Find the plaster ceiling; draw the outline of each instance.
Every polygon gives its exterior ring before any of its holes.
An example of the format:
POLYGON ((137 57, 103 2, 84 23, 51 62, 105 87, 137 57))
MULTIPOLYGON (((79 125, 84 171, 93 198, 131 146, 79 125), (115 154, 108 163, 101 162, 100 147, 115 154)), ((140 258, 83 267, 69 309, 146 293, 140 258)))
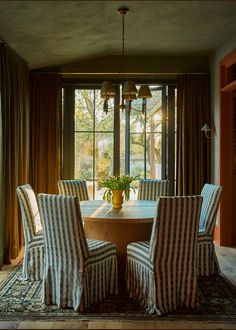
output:
POLYGON ((236 34, 236 1, 230 1, 106 1, 75 1, 0 1, 0 37, 24 59, 32 69, 63 64, 87 59, 111 55, 121 55, 122 18, 118 13, 117 9, 122 6, 127 6, 130 10, 126 16, 125 27, 125 55, 166 55, 209 54, 225 41, 236 34))

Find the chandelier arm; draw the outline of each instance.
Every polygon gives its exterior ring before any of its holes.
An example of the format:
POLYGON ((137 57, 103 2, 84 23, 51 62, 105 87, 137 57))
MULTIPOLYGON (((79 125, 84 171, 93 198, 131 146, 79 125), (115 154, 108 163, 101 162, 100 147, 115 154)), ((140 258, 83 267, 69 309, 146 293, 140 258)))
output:
MULTIPOLYGON (((119 109, 123 111, 124 109, 125 111, 125 107, 126 108, 125 103, 123 107, 120 105, 119 105, 112 107, 108 107, 106 108, 106 112, 110 112, 114 110, 115 109, 119 109)), ((132 108, 132 104, 130 110, 133 110, 142 114, 143 114, 142 108, 141 110, 133 107, 132 108)))
POLYGON ((133 110, 142 114, 145 112, 141 111, 143 110, 137 109, 131 106, 131 110, 133 110))

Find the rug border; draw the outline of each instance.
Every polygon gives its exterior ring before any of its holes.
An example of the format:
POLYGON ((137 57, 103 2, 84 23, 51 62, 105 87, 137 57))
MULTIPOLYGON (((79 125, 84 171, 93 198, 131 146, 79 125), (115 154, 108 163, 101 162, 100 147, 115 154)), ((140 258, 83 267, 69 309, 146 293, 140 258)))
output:
MULTIPOLYGON (((7 316, 0 317, 0 321, 18 322, 27 321, 34 321, 63 322, 70 322, 74 321, 83 322, 98 322, 102 321, 121 322, 162 322, 160 323, 175 322, 179 323, 186 322, 186 323, 193 322, 201 322, 204 324, 213 324, 222 323, 231 325, 234 324, 236 325, 236 316, 231 321, 227 315, 222 315, 217 319, 215 315, 210 318, 209 319, 209 315, 196 315, 191 314, 191 320, 187 313, 183 318, 178 319, 178 316, 174 315, 172 318, 170 313, 167 320, 165 315, 160 316, 154 315, 148 315, 144 312, 143 314, 137 315, 128 315, 125 313, 120 313, 120 316, 115 315, 107 316, 102 313, 98 316, 93 313, 90 313, 88 318, 85 313, 72 316, 69 318, 65 318, 62 316, 38 315, 40 316, 25 315, 21 317, 14 318, 7 316)), ((14 268, 10 274, 0 283, 0 291, 3 286, 7 284, 15 274, 22 266, 22 261, 20 261, 14 268)), ((233 292, 236 297, 236 288, 232 282, 221 272, 218 276, 222 278, 233 292)))

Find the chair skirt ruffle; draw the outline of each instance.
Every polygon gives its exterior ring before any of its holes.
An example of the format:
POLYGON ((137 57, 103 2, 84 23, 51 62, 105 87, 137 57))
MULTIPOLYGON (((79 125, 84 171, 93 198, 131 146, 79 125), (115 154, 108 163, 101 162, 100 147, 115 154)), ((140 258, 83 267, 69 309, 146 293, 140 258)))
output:
POLYGON ((43 272, 44 254, 44 247, 42 246, 36 246, 30 249, 25 248, 25 252, 24 254, 23 261, 22 274, 20 279, 23 280, 35 281, 42 280, 43 276, 43 272))
POLYGON ((107 294, 117 294, 118 292, 117 275, 117 261, 116 256, 111 256, 111 257, 85 265, 83 272, 79 272, 79 267, 75 267, 71 270, 71 274, 68 274, 68 270, 66 270, 62 267, 59 271, 55 272, 54 268, 48 267, 43 280, 42 289, 42 302, 47 305, 55 304, 60 308, 72 308, 76 311, 89 309, 90 305, 98 303, 104 299, 107 294))
POLYGON ((214 244, 211 238, 207 239, 203 237, 202 239, 200 238, 198 242, 198 251, 197 255, 198 255, 197 275, 204 276, 210 276, 215 275, 220 273, 220 269, 218 260, 216 254, 214 244))
POLYGON ((95 263, 89 263, 86 267, 84 273, 84 284, 83 288, 84 290, 83 294, 84 302, 84 310, 88 309, 91 304, 98 303, 105 299, 107 294, 118 294, 117 264, 117 259, 114 255, 107 258, 99 261, 95 263))
POLYGON ((148 267, 134 259, 128 256, 127 260, 126 271, 126 282, 130 297, 138 301, 141 307, 145 308, 150 314, 156 313, 160 315, 162 313, 157 309, 156 302, 156 291, 155 287, 154 274, 152 270, 148 267))

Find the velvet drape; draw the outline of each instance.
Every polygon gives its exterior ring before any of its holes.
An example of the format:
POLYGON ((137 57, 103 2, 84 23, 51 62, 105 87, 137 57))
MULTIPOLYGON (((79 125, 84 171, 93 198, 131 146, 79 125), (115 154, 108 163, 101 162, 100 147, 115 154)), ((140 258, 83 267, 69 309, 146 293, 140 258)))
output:
POLYGON ((36 194, 39 193, 58 193, 57 186, 57 181, 60 177, 60 158, 61 132, 60 128, 61 98, 61 78, 57 75, 47 75, 32 73, 30 76, 30 102, 31 124, 30 133, 31 137, 30 142, 30 182, 36 194))
POLYGON ((205 182, 210 182, 211 164, 211 156, 210 152, 211 143, 211 139, 207 139, 201 129, 206 122, 210 127, 211 125, 210 82, 210 76, 207 74, 186 74, 177 76, 177 178, 176 193, 179 195, 191 195, 200 193, 205 182))
POLYGON ((3 262, 8 264, 11 258, 16 258, 23 244, 23 234, 20 215, 16 193, 16 187, 20 184, 28 182, 29 166, 29 71, 25 62, 12 50, 4 43, 0 43, 0 96, 1 100, 0 105, 0 195, 0 268, 3 262))

